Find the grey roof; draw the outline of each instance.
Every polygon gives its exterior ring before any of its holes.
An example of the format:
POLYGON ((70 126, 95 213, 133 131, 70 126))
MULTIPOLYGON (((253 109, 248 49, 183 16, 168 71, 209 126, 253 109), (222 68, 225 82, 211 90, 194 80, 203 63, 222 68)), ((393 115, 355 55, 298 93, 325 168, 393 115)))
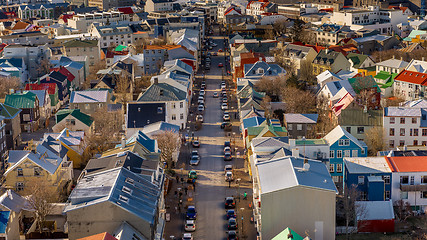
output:
POLYGON ((360 174, 381 173, 391 173, 390 167, 384 157, 360 157, 350 158, 346 157, 345 159, 344 157, 344 164, 346 169, 352 174, 360 174))
POLYGON ((385 220, 394 219, 394 213, 392 201, 391 200, 389 201, 356 201, 355 203, 357 218, 357 220, 385 220))
POLYGON ((400 107, 399 107, 386 107, 388 108, 384 108, 384 116, 396 116, 417 117, 421 117, 422 113, 421 112, 421 108, 400 107))
POLYGON ((108 92, 108 90, 89 90, 85 91, 72 91, 70 99, 70 103, 103 103, 107 102, 108 92))
POLYGON ((308 171, 303 170, 304 159, 292 157, 285 157, 283 158, 273 159, 269 161, 262 162, 257 164, 259 181, 262 193, 269 193, 289 188, 300 186, 321 189, 329 191, 337 192, 335 185, 332 180, 331 176, 325 164, 320 161, 308 160, 310 166, 308 171))
POLYGON ((28 90, 28 91, 33 93, 37 95, 37 97, 39 100, 39 106, 43 106, 45 105, 45 101, 47 92, 47 90, 28 90))
POLYGON ((276 147, 280 148, 288 145, 288 141, 289 141, 287 137, 257 137, 252 139, 251 144, 254 147, 276 147))
POLYGON ((8 189, 4 194, 0 196, 0 205, 14 212, 19 213, 23 210, 29 210, 29 212, 32 208, 28 201, 12 190, 8 189))
POLYGON ((366 37, 359 38, 355 38, 353 39, 356 43, 360 43, 370 41, 384 41, 392 37, 393 36, 379 35, 375 35, 366 37))
POLYGON ((317 123, 318 115, 319 114, 298 114, 288 113, 290 114, 285 114, 285 118, 287 123, 302 123, 315 124, 317 123))
POLYGON ((118 229, 116 229, 113 235, 117 240, 128 240, 133 239, 146 240, 147 238, 129 224, 127 222, 123 222, 118 229))
POLYGON ((181 101, 186 99, 186 92, 185 92, 166 83, 159 83, 157 84, 153 84, 141 95, 137 101, 139 102, 152 101, 181 101))
POLYGON ((419 99, 419 100, 412 101, 408 101, 403 104, 402 107, 406 107, 419 108, 427 108, 427 100, 423 99, 419 99))
POLYGON ((375 64, 378 66, 383 66, 395 68, 405 68, 409 63, 405 61, 396 59, 389 59, 375 64))
POLYGON ((345 130, 339 125, 336 127, 327 134, 324 138, 328 143, 330 145, 332 145, 333 144, 344 136, 345 136, 361 148, 366 147, 366 144, 363 142, 358 140, 352 135, 345 130))
POLYGON ((110 202, 115 205, 151 224, 154 224, 157 214, 158 202, 161 192, 160 186, 153 183, 142 176, 134 173, 124 168, 117 168, 98 173, 87 175, 82 178, 74 189, 69 197, 70 205, 66 207, 64 211, 67 212, 104 202, 110 202))

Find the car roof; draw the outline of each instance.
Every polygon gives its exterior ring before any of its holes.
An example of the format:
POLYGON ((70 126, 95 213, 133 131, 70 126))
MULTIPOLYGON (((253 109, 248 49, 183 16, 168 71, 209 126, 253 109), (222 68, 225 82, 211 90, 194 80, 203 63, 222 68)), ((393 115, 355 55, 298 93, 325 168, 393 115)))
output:
POLYGON ((231 174, 232 176, 232 172, 228 171, 226 173, 227 175, 231 174))
POLYGON ((186 220, 186 223, 189 224, 194 224, 194 220, 186 220))
POLYGON ((234 200, 234 197, 226 197, 227 200, 231 199, 234 200))
POLYGON ((225 168, 232 168, 232 165, 225 165, 225 168))
POLYGON ((191 237, 192 236, 191 233, 184 233, 183 236, 186 237, 191 237))

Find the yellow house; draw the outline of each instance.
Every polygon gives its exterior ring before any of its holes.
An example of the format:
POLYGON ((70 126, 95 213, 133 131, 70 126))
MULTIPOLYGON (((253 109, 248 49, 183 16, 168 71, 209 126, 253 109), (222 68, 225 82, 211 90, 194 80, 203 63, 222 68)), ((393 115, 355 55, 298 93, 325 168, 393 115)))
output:
POLYGON ((12 189, 22 195, 29 194, 25 191, 27 185, 33 182, 37 182, 42 181, 59 193, 61 192, 68 181, 72 180, 72 162, 66 161, 64 156, 62 159, 55 150, 39 144, 34 151, 14 150, 9 151, 9 155, 7 160, 6 171, 4 174, 4 180, 3 187, 7 189, 12 189))
POLYGON ((78 168, 82 167, 83 161, 83 156, 87 149, 84 143, 84 139, 85 135, 84 131, 71 131, 65 127, 61 132, 57 133, 45 133, 43 138, 45 142, 50 145, 60 145, 62 149, 59 150, 63 152, 65 151, 67 156, 69 160, 73 162, 73 167, 78 168))

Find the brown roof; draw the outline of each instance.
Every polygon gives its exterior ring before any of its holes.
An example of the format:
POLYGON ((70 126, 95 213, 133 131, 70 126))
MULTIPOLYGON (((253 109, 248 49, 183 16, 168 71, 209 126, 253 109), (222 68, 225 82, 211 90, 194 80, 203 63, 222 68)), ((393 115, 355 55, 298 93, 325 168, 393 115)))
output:
POLYGON ((76 240, 118 240, 110 234, 106 232, 102 233, 101 233, 94 235, 78 239, 76 240))

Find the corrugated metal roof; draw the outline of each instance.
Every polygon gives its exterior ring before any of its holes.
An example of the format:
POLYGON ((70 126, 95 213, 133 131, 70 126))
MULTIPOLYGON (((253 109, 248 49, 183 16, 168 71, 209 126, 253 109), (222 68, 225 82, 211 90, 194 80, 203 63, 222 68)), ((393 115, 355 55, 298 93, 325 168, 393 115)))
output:
POLYGON ((384 108, 384 116, 394 116, 401 117, 399 116, 412 117, 421 117, 422 113, 421 112, 421 108, 400 107, 399 107, 386 107, 388 108, 384 108))
POLYGON ((181 101, 186 99, 186 92, 180 90, 166 83, 159 83, 157 84, 152 84, 141 96, 137 101, 139 102, 154 101, 181 101))
POLYGON ((22 209, 23 210, 31 211, 32 208, 28 201, 24 198, 10 189, 8 189, 4 194, 0 196, 0 205, 16 213, 20 213, 22 209))
POLYGON ((26 91, 27 92, 20 93, 16 93, 8 95, 6 95, 5 102, 5 104, 12 106, 16 108, 24 109, 27 108, 35 108, 35 103, 37 95, 34 93, 26 91))
POLYGON ((348 108, 341 110, 341 114, 339 116, 339 125, 346 126, 381 126, 383 123, 383 111, 381 110, 369 110, 365 112, 363 109, 355 108, 348 108))
POLYGON ((56 114, 56 123, 58 123, 60 122, 69 115, 70 115, 82 122, 84 124, 90 127, 92 125, 93 121, 91 117, 91 116, 88 115, 81 112, 80 109, 60 109, 56 114))
POLYGON ((386 157, 359 157, 351 158, 346 157, 344 160, 345 168, 348 169, 349 173, 357 173, 361 174, 370 173, 389 173, 392 171, 391 170, 385 158, 386 157))
POLYGON ((391 200, 389 201, 356 201, 355 204, 356 210, 357 220, 385 220, 394 219, 394 213, 392 201, 391 200))
POLYGON ((317 123, 318 115, 319 114, 301 114, 295 113, 297 114, 291 113, 287 113, 289 114, 285 114, 285 121, 288 123, 300 123, 315 124, 317 123))
POLYGON ((108 94, 108 90, 88 90, 84 91, 75 91, 71 92, 70 103, 103 103, 107 102, 108 94))

